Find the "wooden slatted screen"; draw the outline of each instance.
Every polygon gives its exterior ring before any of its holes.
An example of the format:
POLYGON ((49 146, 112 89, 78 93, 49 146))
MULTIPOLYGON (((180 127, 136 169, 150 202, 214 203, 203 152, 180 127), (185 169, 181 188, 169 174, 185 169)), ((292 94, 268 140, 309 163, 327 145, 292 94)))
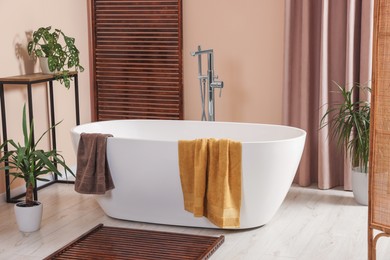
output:
POLYGON ((92 32, 93 49, 92 53, 94 66, 93 71, 94 91, 93 95, 95 110, 94 119, 98 121, 120 119, 183 119, 182 68, 182 22, 181 0, 91 0, 92 32))

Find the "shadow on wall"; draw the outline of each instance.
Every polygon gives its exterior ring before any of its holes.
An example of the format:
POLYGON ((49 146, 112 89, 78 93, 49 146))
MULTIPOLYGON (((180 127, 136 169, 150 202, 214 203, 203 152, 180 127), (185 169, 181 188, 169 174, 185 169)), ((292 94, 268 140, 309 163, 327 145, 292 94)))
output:
POLYGON ((19 70, 21 75, 34 73, 34 67, 35 59, 31 58, 27 51, 27 44, 32 38, 32 31, 25 32, 26 36, 26 40, 21 39, 20 35, 16 35, 13 42, 15 47, 15 55, 18 60, 19 64, 19 70))

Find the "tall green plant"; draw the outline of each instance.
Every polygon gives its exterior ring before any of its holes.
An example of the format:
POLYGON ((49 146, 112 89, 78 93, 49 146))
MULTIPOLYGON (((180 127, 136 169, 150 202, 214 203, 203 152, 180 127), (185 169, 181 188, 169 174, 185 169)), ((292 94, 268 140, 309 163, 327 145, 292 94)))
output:
POLYGON ((328 125, 330 126, 331 137, 337 140, 337 144, 340 146, 344 146, 351 156, 353 167, 360 167, 361 171, 368 172, 369 154, 370 117, 370 103, 366 101, 354 101, 354 96, 357 90, 371 92, 371 88, 362 86, 358 84, 353 85, 351 89, 347 90, 343 87, 337 84, 336 83, 339 92, 343 98, 343 102, 334 105, 330 105, 328 109, 321 119, 320 124, 322 128, 328 125))
POLYGON ((13 177, 12 181, 18 178, 25 180, 26 192, 25 202, 27 206, 34 206, 33 195, 33 190, 37 180, 42 181, 49 181, 49 179, 45 178, 45 175, 51 173, 62 176, 61 172, 57 169, 56 164, 63 166, 65 173, 70 172, 74 177, 74 174, 70 168, 66 165, 65 160, 57 151, 53 149, 48 151, 37 149, 37 146, 43 137, 53 128, 57 126, 60 122, 45 131, 35 143, 32 142, 33 136, 33 123, 31 123, 29 131, 27 126, 26 109, 24 104, 23 111, 22 126, 24 141, 23 145, 20 144, 11 139, 1 144, 0 149, 5 152, 0 159, 0 163, 4 163, 4 166, 0 167, 1 170, 9 170, 9 174, 13 177), (5 146, 12 149, 4 151, 5 146))
POLYGON ((69 70, 73 68, 77 71, 84 72, 84 67, 80 64, 79 53, 80 53, 75 44, 75 38, 66 36, 61 30, 57 29, 51 30, 51 26, 47 27, 42 27, 33 32, 33 39, 28 44, 27 48, 29 55, 33 54, 37 57, 48 57, 48 65, 51 72, 57 71, 62 73, 56 76, 60 81, 62 84, 63 82, 68 89, 70 87, 69 70), (60 42, 61 37, 64 41, 60 42))

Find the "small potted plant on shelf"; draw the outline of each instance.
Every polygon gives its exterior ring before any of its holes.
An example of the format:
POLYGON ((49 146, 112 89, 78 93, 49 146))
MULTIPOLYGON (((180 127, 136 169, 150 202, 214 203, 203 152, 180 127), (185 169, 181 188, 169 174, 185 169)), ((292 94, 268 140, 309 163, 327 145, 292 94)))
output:
POLYGON ((84 68, 80 63, 79 51, 75 45, 75 38, 70 37, 65 35, 63 31, 56 29, 52 30, 50 25, 49 27, 42 27, 32 33, 33 39, 28 44, 27 49, 29 54, 39 58, 42 71, 49 74, 55 74, 57 79, 68 88, 70 87, 69 71, 72 70, 83 72, 84 68))
POLYGON ((355 199, 359 204, 366 205, 368 204, 368 178, 367 176, 369 164, 369 151, 370 129, 370 103, 367 101, 354 101, 355 96, 357 90, 362 91, 371 92, 370 88, 366 86, 362 86, 358 84, 354 84, 350 90, 346 90, 343 86, 336 84, 339 92, 343 98, 342 102, 335 105, 331 105, 321 119, 321 128, 329 124, 330 128, 330 137, 336 139, 339 146, 345 146, 344 147, 350 156, 352 165, 352 187, 355 199))
POLYGON ((56 165, 61 165, 64 169, 66 175, 68 171, 74 176, 72 170, 66 165, 65 160, 57 151, 53 149, 45 151, 37 147, 40 141, 52 128, 56 127, 59 123, 46 130, 35 143, 32 142, 33 136, 33 123, 31 123, 29 131, 27 126, 26 109, 24 105, 23 110, 22 127, 24 140, 23 144, 17 143, 11 139, 6 141, 0 145, 0 150, 3 151, 3 155, 0 159, 0 163, 5 164, 0 169, 9 171, 9 175, 13 176, 13 181, 18 178, 24 179, 26 190, 25 201, 16 203, 14 207, 17 223, 21 232, 32 232, 38 230, 40 226, 42 214, 42 203, 33 200, 33 193, 37 180, 42 181, 50 181, 44 176, 51 173, 62 177, 61 172, 57 169, 56 165))

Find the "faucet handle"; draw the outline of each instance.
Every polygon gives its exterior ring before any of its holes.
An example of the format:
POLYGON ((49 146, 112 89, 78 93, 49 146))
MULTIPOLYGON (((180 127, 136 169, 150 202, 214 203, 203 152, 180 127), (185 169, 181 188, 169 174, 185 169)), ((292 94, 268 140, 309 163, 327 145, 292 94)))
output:
POLYGON ((214 88, 223 88, 224 84, 223 81, 215 81, 211 83, 211 87, 214 88))
POLYGON ((218 89, 220 90, 219 93, 219 98, 221 98, 222 94, 222 88, 218 89))

